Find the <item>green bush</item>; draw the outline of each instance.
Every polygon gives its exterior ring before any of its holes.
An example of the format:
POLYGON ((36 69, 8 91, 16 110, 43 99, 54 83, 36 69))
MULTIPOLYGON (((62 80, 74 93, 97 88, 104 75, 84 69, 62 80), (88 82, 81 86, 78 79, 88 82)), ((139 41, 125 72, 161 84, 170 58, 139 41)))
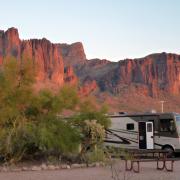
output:
POLYGON ((0 136, 0 150, 1 156, 2 156, 8 161, 15 162, 21 160, 25 155, 29 154, 33 154, 34 152, 33 147, 34 149, 33 135, 34 135, 31 131, 31 127, 30 129, 29 124, 21 122, 17 124, 12 127, 5 128, 1 131, 0 136))
POLYGON ((103 148, 96 148, 91 151, 87 152, 86 151, 85 157, 87 162, 89 163, 98 162, 102 162, 106 161, 106 156, 103 150, 103 148))
POLYGON ((60 120, 55 117, 52 119, 45 119, 39 123, 37 133, 37 145, 39 149, 42 153, 48 154, 65 155, 67 154, 65 153, 74 153, 78 151, 78 147, 80 143, 80 135, 78 131, 74 128, 69 125, 69 124, 62 120, 60 120))
POLYGON ((53 156, 59 157, 60 156, 70 156, 78 153, 79 145, 83 145, 82 152, 86 152, 86 147, 91 146, 93 147, 98 144, 102 143, 104 135, 104 128, 108 127, 110 120, 105 116, 106 110, 104 107, 98 110, 91 101, 87 100, 84 101, 79 98, 75 88, 65 86, 55 93, 44 89, 39 92, 34 92, 33 88, 35 81, 35 71, 32 65, 32 61, 26 60, 19 61, 15 59, 9 59, 4 61, 5 63, 0 69, 0 113, 1 111, 0 120, 0 155, 7 161, 13 162, 22 160, 23 158, 34 157, 37 155, 44 157, 53 156), (67 119, 62 117, 62 112, 65 110, 69 110, 74 111, 74 115, 67 119))

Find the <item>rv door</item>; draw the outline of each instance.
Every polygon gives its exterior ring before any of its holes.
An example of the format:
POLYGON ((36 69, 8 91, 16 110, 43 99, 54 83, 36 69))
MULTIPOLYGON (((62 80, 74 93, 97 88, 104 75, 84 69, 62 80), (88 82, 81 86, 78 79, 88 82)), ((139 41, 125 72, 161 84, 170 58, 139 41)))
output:
POLYGON ((154 144, 153 129, 153 122, 139 122, 139 126, 138 124, 139 128, 139 149, 154 149, 154 144))
POLYGON ((147 149, 154 149, 154 137, 153 134, 154 136, 153 129, 153 123, 151 122, 146 122, 146 137, 147 145, 147 149))

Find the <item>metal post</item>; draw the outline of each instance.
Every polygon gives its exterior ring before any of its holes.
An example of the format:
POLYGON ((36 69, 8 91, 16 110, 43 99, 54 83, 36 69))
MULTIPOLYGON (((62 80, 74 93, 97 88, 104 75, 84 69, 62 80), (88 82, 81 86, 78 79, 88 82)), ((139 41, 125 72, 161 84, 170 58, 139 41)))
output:
POLYGON ((164 102, 166 101, 160 101, 161 105, 161 111, 163 114, 164 110, 164 102))

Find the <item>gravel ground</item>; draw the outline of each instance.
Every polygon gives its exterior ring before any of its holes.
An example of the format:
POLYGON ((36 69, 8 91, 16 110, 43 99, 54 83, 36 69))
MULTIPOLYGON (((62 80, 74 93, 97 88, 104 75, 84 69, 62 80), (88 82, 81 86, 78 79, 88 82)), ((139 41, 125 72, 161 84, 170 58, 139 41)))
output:
MULTIPOLYGON (((11 172, 0 172, 0 180, 113 180, 112 176, 112 172, 109 167, 97 167, 95 168, 88 168, 68 169, 64 170, 46 171, 31 171, 11 172)), ((112 169, 116 170, 118 176, 115 177, 114 180, 180 180, 180 161, 178 161, 174 163, 174 172, 160 171, 156 170, 156 163, 152 162, 153 163, 141 163, 141 173, 125 172, 124 169, 124 163, 120 162, 116 163, 116 165, 112 167, 114 168, 112 169)))

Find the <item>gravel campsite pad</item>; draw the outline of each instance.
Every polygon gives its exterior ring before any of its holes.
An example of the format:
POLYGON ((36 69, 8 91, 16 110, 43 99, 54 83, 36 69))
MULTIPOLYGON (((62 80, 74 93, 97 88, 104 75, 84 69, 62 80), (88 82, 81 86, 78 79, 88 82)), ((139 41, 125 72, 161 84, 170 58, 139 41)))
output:
POLYGON ((24 171, 4 172, 0 172, 0 180, 54 180, 106 180, 139 180, 179 180, 180 174, 180 161, 176 161, 174 165, 174 172, 160 171, 156 170, 156 163, 154 162, 146 163, 142 163, 141 166, 141 172, 139 173, 127 172, 124 171, 124 162, 120 162, 116 163, 117 164, 113 166, 113 170, 109 167, 101 167, 77 168, 73 168, 57 170, 44 170, 24 171), (114 178, 112 178, 112 172, 114 173, 113 174, 114 178))

